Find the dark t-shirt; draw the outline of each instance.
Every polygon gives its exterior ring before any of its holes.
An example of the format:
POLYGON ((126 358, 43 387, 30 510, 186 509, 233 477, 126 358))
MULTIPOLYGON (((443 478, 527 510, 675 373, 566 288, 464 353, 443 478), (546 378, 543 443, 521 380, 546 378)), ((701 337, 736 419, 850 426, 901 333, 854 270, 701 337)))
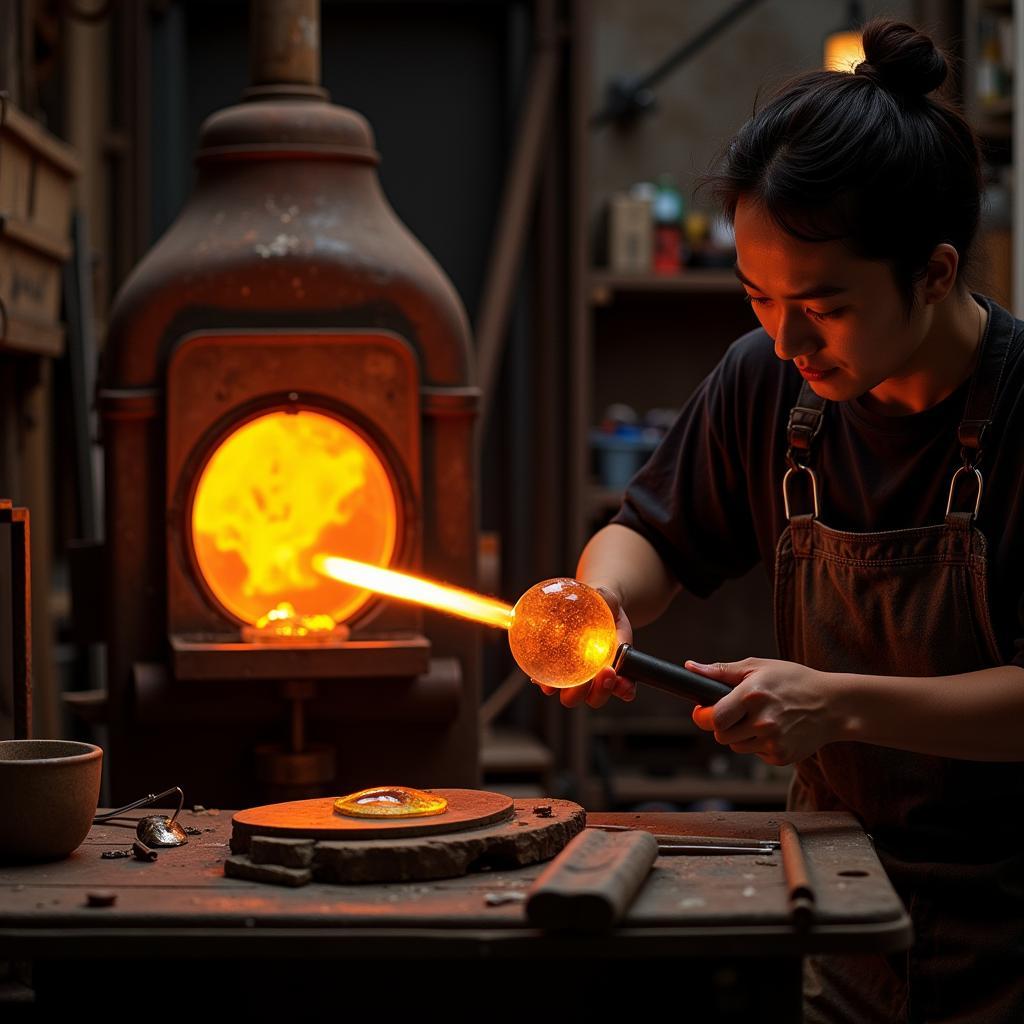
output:
MULTIPOLYGON (((777 358, 770 337, 760 328, 738 339, 685 405, 663 442, 627 487, 622 507, 611 521, 634 529, 649 541, 684 587, 698 596, 710 595, 724 580, 744 574, 760 560, 772 575, 776 544, 786 525, 781 484, 786 468, 786 425, 803 380, 794 366, 777 358)), ((952 475, 961 463, 957 433, 970 385, 969 380, 943 401, 920 413, 892 417, 870 410, 860 399, 828 404, 811 461, 818 476, 821 522, 833 528, 852 531, 892 530, 942 523, 952 475)), ((1024 355, 1024 322, 1014 319, 989 300, 989 330, 1002 328, 1013 335, 996 406, 993 438, 987 439, 982 464, 984 488, 977 524, 988 541, 990 602, 993 625, 1004 660, 1024 666, 1024 355)), ((964 495, 973 501, 973 488, 965 486, 964 495)), ((794 503, 804 491, 793 490, 794 503)), ((799 509, 810 511, 808 498, 799 509)))

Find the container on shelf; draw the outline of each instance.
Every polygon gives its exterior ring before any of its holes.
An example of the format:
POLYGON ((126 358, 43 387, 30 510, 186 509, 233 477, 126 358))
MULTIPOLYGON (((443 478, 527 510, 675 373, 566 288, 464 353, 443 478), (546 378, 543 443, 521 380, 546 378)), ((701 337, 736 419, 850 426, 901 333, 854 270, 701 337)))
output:
POLYGON ((653 203, 654 233, 654 272, 661 274, 676 274, 683 268, 683 235, 682 226, 684 211, 683 197, 675 185, 670 174, 662 174, 659 178, 657 192, 653 203))
POLYGON ((615 272, 644 274, 651 272, 653 260, 653 224, 651 202, 649 198, 632 192, 615 194, 609 202, 608 241, 608 267, 615 272))
POLYGON ((660 437, 652 437, 641 427, 632 427, 610 432, 595 429, 590 432, 590 443, 597 456, 597 467, 600 484, 609 489, 623 489, 658 445, 660 437))

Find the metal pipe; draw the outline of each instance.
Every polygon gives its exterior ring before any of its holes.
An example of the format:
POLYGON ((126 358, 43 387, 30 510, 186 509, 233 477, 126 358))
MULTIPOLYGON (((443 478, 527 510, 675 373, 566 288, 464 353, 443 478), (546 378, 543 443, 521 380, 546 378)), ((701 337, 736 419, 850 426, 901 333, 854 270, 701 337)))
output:
POLYGON ((250 79, 253 86, 283 84, 319 86, 321 74, 320 39, 320 0, 252 0, 250 8, 250 79))
POLYGON ((676 696, 707 706, 712 705, 732 690, 728 685, 690 671, 678 665, 658 659, 638 651, 629 644, 620 644, 612 664, 616 673, 638 682, 654 687, 676 696))
POLYGON ((303 753, 305 746, 304 723, 304 709, 302 699, 294 698, 291 701, 291 723, 290 738, 291 744, 290 753, 303 753))
POLYGON ((503 353, 509 312, 523 253, 523 247, 534 205, 547 138, 547 131, 555 101, 562 61, 558 40, 551 35, 538 40, 512 159, 506 176, 496 232, 476 326, 478 358, 478 380, 482 395, 478 444, 482 442, 495 399, 496 383, 503 353))

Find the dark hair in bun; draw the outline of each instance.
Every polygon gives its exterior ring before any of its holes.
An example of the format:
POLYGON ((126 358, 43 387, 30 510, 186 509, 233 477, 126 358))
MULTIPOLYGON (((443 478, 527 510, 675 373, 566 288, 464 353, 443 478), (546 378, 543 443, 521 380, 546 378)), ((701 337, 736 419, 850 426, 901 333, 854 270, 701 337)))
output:
POLYGON ((893 93, 905 95, 927 95, 940 87, 946 81, 948 66, 945 57, 934 45, 931 39, 904 23, 876 19, 864 28, 862 40, 866 60, 855 68, 855 73, 869 78, 893 93))
POLYGON ((866 26, 863 33, 866 60, 854 72, 816 71, 803 74, 787 84, 741 128, 725 152, 719 169, 704 180, 731 218, 741 197, 754 198, 788 233, 807 241, 844 240, 858 256, 888 262, 910 310, 916 281, 922 277, 937 244, 950 243, 959 253, 958 279, 962 280, 979 219, 982 185, 978 142, 961 113, 935 90, 947 79, 948 61, 928 37, 905 23, 877 19, 866 26))

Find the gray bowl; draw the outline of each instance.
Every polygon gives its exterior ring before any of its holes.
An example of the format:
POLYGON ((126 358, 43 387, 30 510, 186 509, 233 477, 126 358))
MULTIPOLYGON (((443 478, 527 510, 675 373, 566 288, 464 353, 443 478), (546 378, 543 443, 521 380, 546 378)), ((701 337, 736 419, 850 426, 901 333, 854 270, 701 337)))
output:
POLYGON ((30 739, 0 741, 0 860, 9 862, 54 860, 66 857, 80 845, 89 831, 98 804, 103 752, 100 747, 86 743, 61 740, 30 739))

